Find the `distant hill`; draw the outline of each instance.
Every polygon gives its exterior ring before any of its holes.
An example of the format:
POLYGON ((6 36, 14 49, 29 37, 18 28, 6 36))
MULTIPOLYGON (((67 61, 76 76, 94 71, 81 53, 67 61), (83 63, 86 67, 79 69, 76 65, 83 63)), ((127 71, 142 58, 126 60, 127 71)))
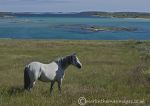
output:
POLYGON ((109 17, 124 18, 150 18, 150 13, 138 12, 100 12, 94 11, 96 12, 93 11, 89 12, 82 12, 78 14, 81 14, 93 16, 102 17, 109 17))
POLYGON ((59 13, 54 12, 56 13, 48 12, 42 12, 44 13, 36 12, 22 12, 18 13, 8 12, 0 12, 0 17, 11 16, 67 16, 76 17, 80 16, 83 17, 81 16, 85 17, 83 16, 98 17, 108 17, 123 18, 150 18, 150 13, 138 12, 104 12, 92 11, 88 11, 90 12, 86 12, 74 13, 76 12, 69 13, 57 12, 59 13))
POLYGON ((12 13, 10 12, 0 12, 0 17, 7 16, 8 15, 12 15, 12 13))

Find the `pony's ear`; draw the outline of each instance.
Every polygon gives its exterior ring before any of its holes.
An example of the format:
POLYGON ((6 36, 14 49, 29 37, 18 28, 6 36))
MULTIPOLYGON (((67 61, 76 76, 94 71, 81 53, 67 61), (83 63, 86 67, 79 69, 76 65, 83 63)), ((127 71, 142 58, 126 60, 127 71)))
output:
POLYGON ((71 54, 74 56, 78 54, 75 52, 71 54))

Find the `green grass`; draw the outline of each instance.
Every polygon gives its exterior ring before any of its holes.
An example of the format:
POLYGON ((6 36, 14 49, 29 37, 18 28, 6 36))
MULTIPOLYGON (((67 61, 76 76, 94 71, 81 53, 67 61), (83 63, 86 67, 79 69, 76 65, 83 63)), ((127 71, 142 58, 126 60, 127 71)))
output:
MULTIPOLYGON (((78 97, 84 97, 88 100, 92 100, 96 99, 99 100, 103 99, 108 100, 144 100, 145 104, 140 105, 148 105, 150 100, 149 80, 150 76, 148 74, 150 69, 148 64, 150 63, 149 52, 144 48, 149 48, 150 42, 146 41, 142 42, 132 41, 79 41, 59 40, 55 41, 49 40, 13 40, 1 39, 0 42, 0 106, 61 106, 78 106, 78 97), (49 91, 50 87, 50 83, 45 83, 38 81, 32 91, 28 92, 23 90, 23 72, 25 65, 32 61, 39 61, 44 63, 48 63, 53 60, 59 57, 67 55, 72 53, 77 52, 79 58, 83 65, 83 69, 79 70, 71 65, 66 71, 65 76, 63 81, 62 90, 62 95, 59 94, 57 87, 57 83, 54 87, 54 91, 51 97, 49 91)), ((89 102, 88 106, 95 105, 107 105, 109 104, 90 104, 89 102)), ((118 105, 119 106, 124 104, 114 104, 110 103, 109 105, 118 105)), ((127 105, 133 105, 132 103, 127 105)))

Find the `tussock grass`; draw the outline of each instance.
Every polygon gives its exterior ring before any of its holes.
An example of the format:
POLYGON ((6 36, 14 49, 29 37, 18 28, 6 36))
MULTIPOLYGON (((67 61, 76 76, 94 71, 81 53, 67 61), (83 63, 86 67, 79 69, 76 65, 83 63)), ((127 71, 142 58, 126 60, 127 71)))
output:
MULTIPOLYGON (((150 95, 149 85, 149 81, 150 77, 148 75, 150 69, 149 65, 150 61, 149 57, 145 57, 149 54, 149 49, 145 49, 150 45, 150 42, 122 41, 81 41, 59 40, 55 41, 51 40, 6 40, 2 39, 4 40, 0 40, 0 105, 3 106, 60 106, 77 106, 78 102, 77 101, 79 97, 84 97, 89 100, 93 100, 95 99, 99 100, 103 99, 116 100, 144 100, 145 104, 143 105, 148 105, 150 100, 149 93, 150 95), (27 92, 23 90, 23 72, 25 65, 32 61, 39 61, 44 63, 48 63, 56 58, 70 54, 73 52, 77 52, 79 58, 83 65, 83 69, 79 70, 72 66, 69 67, 66 71, 65 78, 63 82, 62 89, 62 95, 58 95, 57 83, 54 87, 54 91, 51 97, 49 93, 50 84, 38 81, 35 86, 31 92, 27 92)), ((86 104, 89 105, 107 105, 109 104, 86 104)), ((119 106, 124 104, 110 104, 109 105, 117 105, 119 106)), ((131 103, 127 105, 132 105, 131 103)), ((139 103, 135 105, 140 105, 139 103)))

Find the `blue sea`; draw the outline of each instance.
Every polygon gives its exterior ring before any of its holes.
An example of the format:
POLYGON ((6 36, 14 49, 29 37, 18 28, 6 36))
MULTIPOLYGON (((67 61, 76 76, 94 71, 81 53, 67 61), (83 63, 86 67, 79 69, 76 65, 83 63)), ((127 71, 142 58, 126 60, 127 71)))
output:
POLYGON ((19 16, 19 15, 14 17, 10 17, 0 18, 0 38, 29 39, 71 39, 76 40, 74 39, 81 40, 135 40, 150 40, 150 19, 140 19, 116 18, 96 17, 92 17, 84 16, 86 17, 75 16, 77 17, 61 15, 53 16, 41 16, 43 15, 37 16, 19 16), (129 28, 133 28, 137 29, 133 31, 93 31, 82 29, 86 27, 90 27, 92 26, 97 26, 114 27, 129 28))

